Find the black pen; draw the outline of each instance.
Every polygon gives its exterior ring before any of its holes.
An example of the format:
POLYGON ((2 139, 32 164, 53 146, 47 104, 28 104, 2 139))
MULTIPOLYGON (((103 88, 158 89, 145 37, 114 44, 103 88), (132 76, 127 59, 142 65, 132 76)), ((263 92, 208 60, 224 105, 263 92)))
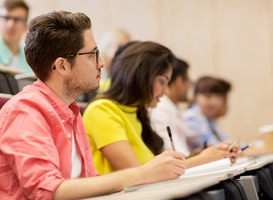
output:
POLYGON ((165 127, 167 128, 167 130, 171 143, 171 145, 174 152, 175 150, 175 148, 173 143, 171 131, 169 126, 165 127))
POLYGON ((207 147, 207 140, 204 140, 204 144, 203 142, 204 146, 204 149, 208 148, 207 147))

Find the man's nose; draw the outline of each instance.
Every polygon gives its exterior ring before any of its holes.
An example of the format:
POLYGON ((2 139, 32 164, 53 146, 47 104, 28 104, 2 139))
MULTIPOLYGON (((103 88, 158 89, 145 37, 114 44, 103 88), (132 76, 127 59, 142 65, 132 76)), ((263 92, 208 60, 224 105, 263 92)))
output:
POLYGON ((6 21, 8 22, 6 23, 8 27, 10 27, 14 26, 15 22, 16 21, 12 18, 10 18, 6 21))

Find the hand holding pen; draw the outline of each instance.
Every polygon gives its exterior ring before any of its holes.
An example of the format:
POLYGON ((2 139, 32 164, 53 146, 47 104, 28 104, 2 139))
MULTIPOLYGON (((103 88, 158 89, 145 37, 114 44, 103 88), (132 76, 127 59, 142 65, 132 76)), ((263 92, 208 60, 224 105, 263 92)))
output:
MULTIPOLYGON (((171 130, 169 126, 165 127, 167 128, 167 130, 170 140, 173 152, 174 150, 175 152, 175 147, 172 139, 172 135, 171 130)), ((185 160, 185 156, 184 159, 182 160, 185 160)))

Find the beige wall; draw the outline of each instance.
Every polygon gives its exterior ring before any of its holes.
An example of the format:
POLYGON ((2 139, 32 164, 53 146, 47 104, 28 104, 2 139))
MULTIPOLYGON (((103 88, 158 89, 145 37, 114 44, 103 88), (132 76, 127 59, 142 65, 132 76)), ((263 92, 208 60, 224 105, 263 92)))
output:
POLYGON ((229 79, 233 84, 233 90, 230 97, 230 111, 222 122, 224 129, 232 139, 239 137, 248 141, 257 137, 258 127, 273 122, 273 22, 273 0, 267 0, 80 0, 76 1, 60 0, 28 0, 32 8, 31 17, 54 10, 68 10, 74 12, 84 12, 91 18, 93 26, 92 30, 98 43, 104 31, 113 27, 120 27, 127 30, 135 40, 150 40, 159 42, 170 48, 177 56, 186 60, 190 63, 191 67, 190 73, 193 79, 205 74, 214 74, 229 79))

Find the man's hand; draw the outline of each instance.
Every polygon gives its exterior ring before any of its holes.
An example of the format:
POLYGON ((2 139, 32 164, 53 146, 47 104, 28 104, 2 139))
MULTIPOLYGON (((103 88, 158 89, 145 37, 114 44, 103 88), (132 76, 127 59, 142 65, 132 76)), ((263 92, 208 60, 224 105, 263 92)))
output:
POLYGON ((238 153, 237 153, 239 148, 238 146, 233 148, 231 151, 232 152, 228 152, 228 151, 229 146, 232 145, 233 142, 227 141, 220 143, 215 147, 218 148, 220 150, 221 150, 225 151, 229 153, 230 154, 226 157, 229 157, 232 163, 235 163, 236 161, 237 156, 238 158, 238 153))

